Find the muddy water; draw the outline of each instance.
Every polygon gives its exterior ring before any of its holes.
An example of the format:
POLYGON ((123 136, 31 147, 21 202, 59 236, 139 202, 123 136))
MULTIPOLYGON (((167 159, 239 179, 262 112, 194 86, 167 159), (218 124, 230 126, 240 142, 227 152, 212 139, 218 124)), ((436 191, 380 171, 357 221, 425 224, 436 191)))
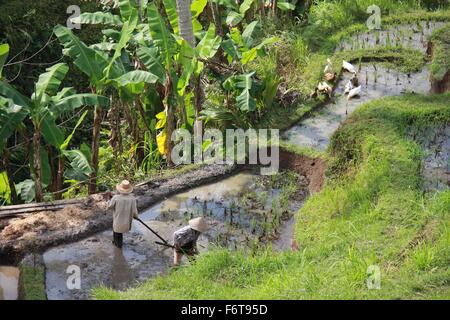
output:
POLYGON ((288 130, 283 135, 283 139, 288 143, 303 147, 309 147, 318 150, 325 150, 329 143, 330 138, 344 120, 359 107, 364 103, 387 96, 395 96, 410 92, 425 94, 429 92, 431 87, 429 79, 429 72, 426 66, 421 72, 410 74, 404 74, 395 70, 387 68, 379 64, 362 64, 358 75, 359 83, 362 87, 361 96, 347 100, 347 96, 344 93, 345 86, 352 76, 350 73, 344 73, 335 90, 333 102, 330 103, 312 117, 305 120, 288 130))
POLYGON ((19 293, 19 280, 20 272, 18 268, 5 266, 0 266, 0 300, 17 300, 19 293))
MULTIPOLYGON (((199 252, 207 250, 211 246, 226 246, 231 249, 248 247, 261 237, 265 220, 265 212, 272 210, 280 190, 266 186, 261 181, 261 177, 252 172, 243 172, 221 181, 172 196, 141 213, 139 217, 163 237, 171 242, 174 231, 186 224, 189 219, 196 216, 206 216, 211 226, 210 230, 201 236, 198 242, 199 252)), ((111 243, 112 231, 107 231, 78 242, 53 248, 44 254, 44 260, 46 267, 46 291, 49 299, 89 299, 91 289, 102 284, 119 290, 128 288, 150 277, 167 272, 172 266, 172 249, 154 244, 160 240, 138 222, 134 220, 131 232, 124 235, 124 250, 117 250, 111 243), (78 266, 81 272, 81 286, 72 290, 67 287, 67 281, 71 275, 67 270, 70 265, 78 266)), ((280 235, 279 239, 274 245, 275 250, 289 249, 292 223, 281 223, 277 231, 280 235)), ((302 201, 292 201, 289 205, 289 211, 294 212, 302 205, 302 201)))
POLYGON ((422 52, 426 52, 428 44, 428 37, 431 35, 432 31, 446 24, 442 22, 428 22, 422 21, 418 23, 410 25, 399 25, 383 30, 376 30, 368 32, 360 33, 343 42, 337 47, 337 51, 348 50, 367 49, 386 46, 396 47, 397 46, 414 49, 422 52))
MULTIPOLYGON (((405 74, 388 68, 379 63, 367 63, 360 66, 358 72, 359 83, 362 87, 361 96, 348 101, 347 97, 343 94, 345 86, 351 77, 351 73, 344 73, 337 85, 332 102, 326 105, 321 111, 288 130, 283 134, 282 138, 285 142, 302 147, 308 147, 322 151, 327 148, 330 138, 344 120, 361 105, 367 102, 387 96, 395 96, 410 92, 425 94, 429 93, 431 88, 429 77, 429 71, 426 66, 418 73, 405 74)), ((364 48, 373 48, 383 46, 401 46, 418 50, 422 52, 426 52, 429 37, 434 29, 444 25, 440 22, 423 22, 411 25, 401 25, 384 30, 360 33, 343 42, 337 47, 337 51, 346 50, 354 50, 364 48)))

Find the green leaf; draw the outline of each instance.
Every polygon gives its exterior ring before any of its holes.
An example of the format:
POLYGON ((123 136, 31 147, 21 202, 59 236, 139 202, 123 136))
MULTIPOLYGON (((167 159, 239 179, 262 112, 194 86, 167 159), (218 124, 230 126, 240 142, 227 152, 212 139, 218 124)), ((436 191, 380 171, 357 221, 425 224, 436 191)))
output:
POLYGON ((221 46, 224 51, 227 55, 229 63, 230 63, 234 60, 240 59, 239 58, 239 56, 240 54, 237 47, 236 47, 234 42, 232 39, 228 39, 221 42, 221 46))
POLYGON ((152 84, 157 82, 159 78, 155 75, 150 72, 146 71, 139 70, 135 70, 130 72, 129 72, 114 80, 119 86, 126 86, 130 84, 132 84, 147 83, 152 84))
POLYGON ((70 163, 70 168, 65 171, 64 176, 66 179, 80 181, 86 181, 89 177, 89 176, 93 171, 89 163, 89 162, 84 153, 79 150, 71 150, 67 151, 64 151, 64 155, 69 159, 70 163))
POLYGON ((176 0, 163 0, 164 8, 170 24, 175 34, 179 34, 178 17, 176 5, 176 0))
POLYGON ((75 24, 92 24, 94 25, 99 24, 104 25, 115 26, 119 27, 122 26, 122 22, 120 17, 109 12, 95 12, 93 13, 83 13, 79 16, 74 18, 71 18, 70 21, 75 24))
POLYGON ((11 99, 5 99, 0 97, 0 152, 2 152, 4 145, 5 141, 14 133, 16 129, 23 121, 29 112, 28 108, 15 104, 11 99))
POLYGON ((70 135, 64 140, 63 144, 60 145, 59 149, 62 150, 66 150, 73 136, 80 125, 81 125, 85 118, 88 113, 88 110, 86 110, 82 115, 77 122, 70 135))
POLYGON ((209 28, 205 35, 202 39, 198 44, 196 48, 197 53, 201 59, 209 59, 213 57, 217 52, 220 46, 221 42, 221 37, 217 36, 216 35, 216 30, 214 24, 210 24, 209 28))
POLYGON ((229 26, 233 27, 237 25, 243 20, 243 16, 240 14, 234 11, 230 11, 226 19, 226 24, 229 26))
POLYGON ((158 46, 160 50, 161 54, 164 58, 165 64, 167 67, 170 65, 171 57, 175 50, 175 42, 171 35, 167 29, 164 21, 160 15, 154 3, 152 3, 147 6, 148 22, 151 36, 156 46, 158 46))
POLYGON ((74 60, 74 64, 84 73, 89 77, 91 82, 96 86, 100 86, 100 82, 103 78, 103 71, 109 63, 105 58, 105 57, 95 50, 86 46, 78 37, 74 35, 72 31, 67 28, 60 25, 58 25, 54 28, 54 32, 60 42, 65 47, 64 53, 69 56, 74 60))
POLYGON ((46 114, 48 115, 44 117, 41 122, 41 131, 42 135, 47 143, 57 148, 63 143, 64 139, 64 135, 60 128, 56 125, 55 119, 50 114, 46 114))
POLYGON ((8 44, 7 43, 5 44, 1 44, 0 47, 0 81, 2 77, 2 71, 7 58, 9 53, 10 48, 8 44))
POLYGON ((256 108, 256 103, 253 97, 251 97, 250 92, 249 90, 243 90, 241 94, 236 98, 236 101, 241 111, 248 112, 254 111, 256 108))
POLYGON ((159 56, 158 49, 155 47, 141 47, 137 50, 137 54, 142 63, 144 64, 148 71, 157 76, 159 81, 164 86, 166 78, 166 73, 164 68, 160 61, 159 56))
POLYGON ((28 108, 30 107, 32 103, 30 99, 18 92, 14 87, 3 81, 0 81, 0 96, 2 96, 13 101, 14 103, 15 104, 23 107, 28 108))
POLYGON ((25 203, 32 203, 35 198, 35 186, 34 181, 30 179, 27 179, 17 184, 16 185, 16 191, 17 193, 25 203))
POLYGON ((208 0, 193 0, 191 4, 190 11, 191 9, 192 16, 194 19, 199 17, 199 16, 204 10, 208 2, 208 0))
POLYGON ((85 106, 94 106, 109 107, 109 100, 107 97, 101 96, 94 94, 89 94, 85 93, 83 94, 77 94, 66 97, 55 103, 54 107, 52 111, 56 114, 59 115, 63 113, 72 111, 80 107, 85 106))
POLYGON ((241 61, 242 65, 245 65, 249 63, 255 59, 257 59, 256 58, 258 54, 258 50, 255 48, 253 48, 247 51, 242 54, 242 58, 241 61))
POLYGON ((239 9, 240 14, 244 17, 246 12, 248 11, 254 2, 256 0, 244 0, 240 6, 239 9))
POLYGON ((52 96, 56 94, 69 69, 69 67, 64 63, 59 63, 46 69, 46 72, 40 75, 36 84, 36 97, 40 102, 45 94, 52 96))
POLYGON ((287 2, 277 2, 277 6, 280 10, 285 11, 290 11, 295 10, 295 5, 291 3, 287 2))
POLYGON ((119 0, 119 8, 122 21, 128 21, 133 14, 137 13, 137 5, 135 0, 119 0))
POLYGON ((0 172, 0 198, 4 199, 8 202, 10 202, 10 198, 11 190, 10 190, 8 178, 6 170, 2 172, 0 172))
POLYGON ((255 29, 259 22, 257 21, 253 21, 246 27, 242 34, 242 38, 247 48, 251 48, 253 45, 254 40, 253 35, 255 29))
POLYGON ((177 86, 178 93, 180 96, 184 96, 185 90, 189 83, 191 76, 195 69, 197 64, 197 60, 194 58, 188 66, 184 67, 183 72, 181 76, 178 81, 177 86))

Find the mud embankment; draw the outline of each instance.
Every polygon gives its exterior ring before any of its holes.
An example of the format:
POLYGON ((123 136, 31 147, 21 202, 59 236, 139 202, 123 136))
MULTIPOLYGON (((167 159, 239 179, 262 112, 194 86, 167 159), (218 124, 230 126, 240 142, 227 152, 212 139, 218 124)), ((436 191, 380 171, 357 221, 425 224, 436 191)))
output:
POLYGON ((442 80, 438 80, 434 79, 431 75, 431 92, 435 94, 441 94, 450 91, 450 71, 449 69, 442 80))

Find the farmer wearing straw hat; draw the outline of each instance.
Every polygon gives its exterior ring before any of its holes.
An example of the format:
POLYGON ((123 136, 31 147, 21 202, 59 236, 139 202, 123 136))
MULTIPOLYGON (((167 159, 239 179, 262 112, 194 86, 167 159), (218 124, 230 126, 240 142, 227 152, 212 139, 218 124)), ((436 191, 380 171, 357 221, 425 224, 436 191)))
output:
POLYGON ((199 217, 190 220, 189 225, 184 227, 180 229, 174 233, 174 265, 177 266, 179 265, 183 254, 190 256, 192 256, 198 253, 197 246, 197 241, 200 235, 204 232, 208 230, 208 225, 203 217, 199 217))
POLYGON ((136 198, 131 194, 133 191, 133 187, 129 181, 124 180, 115 187, 119 194, 114 195, 109 202, 108 209, 113 209, 113 243, 116 247, 121 248, 123 243, 123 233, 128 232, 131 228, 133 218, 138 218, 137 203, 136 198))

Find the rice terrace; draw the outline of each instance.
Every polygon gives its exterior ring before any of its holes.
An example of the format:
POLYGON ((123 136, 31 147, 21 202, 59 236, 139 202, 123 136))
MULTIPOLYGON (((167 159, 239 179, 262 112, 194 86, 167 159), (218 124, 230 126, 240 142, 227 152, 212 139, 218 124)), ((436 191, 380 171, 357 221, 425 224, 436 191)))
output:
MULTIPOLYGON (((450 300, 450 0, 70 0, 0 1, 0 300, 450 300)), ((221 308, 186 304, 178 311, 180 315, 259 314, 270 313, 270 306, 260 305, 221 308)))

